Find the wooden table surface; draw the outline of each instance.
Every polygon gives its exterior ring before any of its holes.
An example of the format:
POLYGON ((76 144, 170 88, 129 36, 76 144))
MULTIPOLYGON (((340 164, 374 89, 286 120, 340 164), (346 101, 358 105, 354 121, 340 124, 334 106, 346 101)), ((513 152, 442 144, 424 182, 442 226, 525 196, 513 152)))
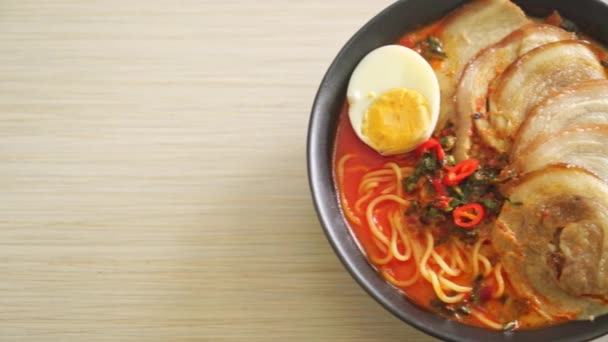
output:
POLYGON ((379 306, 351 279, 330 249, 314 213, 308 189, 305 156, 306 129, 313 96, 325 70, 344 42, 364 23, 392 1, 319 0, 303 1, 145 0, 56 1, 2 0, 0 6, 0 334, 1 341, 429 341, 428 337, 394 318, 379 306))
POLYGON ((282 0, 98 0, 1 0, 0 13, 0 341, 430 341, 434 340, 399 321, 379 306, 351 279, 328 245, 313 210, 307 182, 305 154, 306 129, 312 100, 324 72, 344 42, 363 24, 392 1, 335 0, 286 1, 282 0))

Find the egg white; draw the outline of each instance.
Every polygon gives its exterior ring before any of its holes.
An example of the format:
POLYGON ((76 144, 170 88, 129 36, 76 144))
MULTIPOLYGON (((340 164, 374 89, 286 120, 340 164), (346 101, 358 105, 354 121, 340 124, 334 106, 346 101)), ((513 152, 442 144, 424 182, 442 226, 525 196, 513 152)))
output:
POLYGON ((368 145, 374 149, 369 139, 362 132, 362 125, 366 111, 377 96, 389 90, 396 88, 406 88, 416 91, 426 98, 430 107, 431 118, 429 127, 425 133, 426 138, 430 137, 436 126, 439 114, 440 96, 440 91, 437 78, 432 68, 426 60, 415 51, 399 45, 387 45, 374 50, 364 57, 359 63, 352 74, 347 88, 347 100, 349 104, 349 117, 352 127, 359 138, 368 145))

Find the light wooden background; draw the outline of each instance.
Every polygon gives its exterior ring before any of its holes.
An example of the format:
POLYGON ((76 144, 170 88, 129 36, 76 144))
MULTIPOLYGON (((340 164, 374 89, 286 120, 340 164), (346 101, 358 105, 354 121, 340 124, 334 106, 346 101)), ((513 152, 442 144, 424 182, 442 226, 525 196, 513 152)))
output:
POLYGON ((0 0, 0 341, 429 341, 433 340, 394 318, 364 293, 339 264, 322 233, 311 204, 306 176, 305 141, 309 111, 316 88, 334 55, 355 30, 392 1, 337 0, 284 1, 222 0, 0 0))
POLYGON ((321 0, 303 1, 146 0, 0 0, 0 341, 426 341, 430 339, 391 316, 365 294, 346 273, 326 242, 312 207, 306 176, 305 141, 309 111, 316 88, 334 55, 355 30, 392 1, 321 0))

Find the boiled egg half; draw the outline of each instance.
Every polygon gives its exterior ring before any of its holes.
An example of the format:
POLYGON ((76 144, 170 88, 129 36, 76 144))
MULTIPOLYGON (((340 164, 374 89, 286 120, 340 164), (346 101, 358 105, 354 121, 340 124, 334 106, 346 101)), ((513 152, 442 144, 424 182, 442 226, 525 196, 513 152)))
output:
POLYGON ((411 151, 430 137, 437 123, 439 112, 440 94, 438 81, 432 68, 424 58, 411 49, 398 45, 389 45, 375 49, 362 59, 351 76, 347 91, 347 99, 349 106, 349 118, 355 132, 362 141, 382 155, 394 155, 411 151))

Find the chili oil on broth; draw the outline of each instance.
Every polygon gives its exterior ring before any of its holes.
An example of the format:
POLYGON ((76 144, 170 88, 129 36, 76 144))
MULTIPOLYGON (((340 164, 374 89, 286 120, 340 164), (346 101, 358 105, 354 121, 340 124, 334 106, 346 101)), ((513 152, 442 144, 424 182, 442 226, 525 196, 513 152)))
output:
MULTIPOLYGON (((492 244, 490 231, 506 198, 498 198, 498 210, 487 214, 481 223, 471 231, 454 226, 451 213, 444 213, 445 220, 434 221, 423 218, 419 210, 412 213, 412 203, 431 203, 437 200, 437 195, 431 193, 432 184, 423 177, 418 182, 419 189, 411 193, 407 191, 407 178, 413 175, 422 157, 413 152, 395 156, 382 156, 360 140, 348 121, 348 104, 345 104, 340 115, 336 140, 334 161, 335 179, 341 207, 352 232, 369 261, 387 281, 402 292, 409 300, 426 309, 446 317, 466 324, 499 330, 537 328, 562 323, 568 319, 548 316, 538 307, 516 293, 492 244)), ((484 145, 474 128, 470 134, 472 142, 471 155, 478 159, 481 167, 500 171, 508 164, 508 156, 495 153, 492 149, 484 145)), ((417 31, 406 34, 398 43, 425 55, 425 49, 434 44, 429 38, 441 33, 445 22, 445 18, 417 31)), ((436 70, 444 68, 444 59, 435 57, 444 53, 439 49, 426 56, 431 66, 436 70)), ((456 135, 449 122, 443 129, 437 129, 434 136, 439 139, 456 135)), ((510 175, 504 173, 493 176, 507 180, 510 175)))

